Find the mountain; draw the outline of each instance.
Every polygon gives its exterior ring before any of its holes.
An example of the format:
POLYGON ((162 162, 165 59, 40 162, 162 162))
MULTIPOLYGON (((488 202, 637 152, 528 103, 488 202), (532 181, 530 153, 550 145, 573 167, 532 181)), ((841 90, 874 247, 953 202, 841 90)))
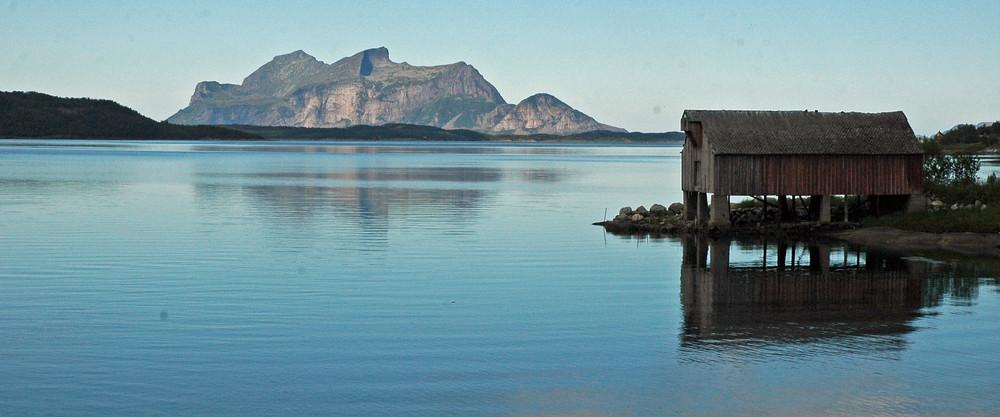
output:
POLYGON ((131 109, 109 100, 99 100, 84 98, 62 98, 35 92, 0 92, 0 138, 145 139, 263 139, 254 134, 216 126, 181 126, 152 120, 131 109))
POLYGON ((278 56, 245 78, 240 85, 206 81, 198 84, 188 106, 167 119, 170 123, 312 127, 328 128, 399 123, 488 132, 523 134, 531 133, 572 134, 601 129, 621 132, 625 130, 598 123, 548 94, 532 96, 515 106, 505 102, 497 90, 473 67, 463 62, 436 66, 417 66, 390 61, 387 48, 382 47, 363 51, 328 65, 302 51, 278 56))
POLYGON ((598 130, 621 132, 625 130, 599 123, 592 118, 572 108, 553 96, 545 93, 539 93, 520 102, 507 113, 501 120, 490 129, 490 133, 501 135, 565 134, 573 134, 598 130))

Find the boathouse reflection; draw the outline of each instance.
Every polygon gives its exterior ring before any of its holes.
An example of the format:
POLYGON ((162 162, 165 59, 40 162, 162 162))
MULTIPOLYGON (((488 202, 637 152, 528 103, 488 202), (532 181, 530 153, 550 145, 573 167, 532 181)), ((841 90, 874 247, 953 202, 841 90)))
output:
POLYGON ((760 351, 764 346, 810 344, 826 353, 837 351, 899 351, 905 346, 904 335, 912 331, 912 321, 919 316, 923 301, 923 289, 927 273, 926 264, 825 243, 760 242, 749 244, 693 235, 684 238, 681 277, 681 295, 684 314, 682 349, 715 350, 731 348, 735 351, 760 351), (739 254, 730 256, 734 247, 739 254))

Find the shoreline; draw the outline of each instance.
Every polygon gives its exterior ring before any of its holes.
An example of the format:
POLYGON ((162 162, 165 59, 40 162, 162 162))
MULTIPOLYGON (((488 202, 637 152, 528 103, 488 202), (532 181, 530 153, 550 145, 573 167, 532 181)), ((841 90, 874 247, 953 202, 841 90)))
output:
POLYGON ((859 245, 886 251, 897 252, 946 252, 969 256, 1000 258, 1000 234, 992 233, 973 233, 969 232, 959 233, 935 233, 908 231, 882 226, 877 227, 865 227, 832 233, 828 236, 859 245))
POLYGON ((729 227, 705 227, 667 215, 646 217, 639 221, 629 219, 609 220, 592 223, 604 228, 606 232, 617 235, 664 237, 696 233, 714 237, 768 237, 780 239, 797 239, 830 238, 885 252, 912 254, 948 253, 967 256, 993 258, 1000 258, 1000 233, 982 233, 960 232, 937 233, 908 231, 882 226, 864 227, 857 223, 826 223, 810 222, 760 223, 753 225, 729 227))

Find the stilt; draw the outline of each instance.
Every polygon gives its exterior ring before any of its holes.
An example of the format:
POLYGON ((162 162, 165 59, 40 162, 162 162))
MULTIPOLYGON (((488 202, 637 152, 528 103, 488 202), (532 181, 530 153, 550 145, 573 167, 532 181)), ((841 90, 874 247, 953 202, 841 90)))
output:
POLYGON ((708 225, 711 227, 726 227, 730 225, 730 207, 728 195, 712 194, 711 215, 708 225))
POLYGON ((696 220, 697 212, 697 191, 683 191, 684 207, 684 218, 689 221, 696 220))
POLYGON ((708 202, 706 193, 698 192, 697 195, 697 220, 696 218, 698 224, 706 224, 709 220, 709 215, 710 217, 708 202))
POLYGON ((825 195, 818 196, 820 200, 818 206, 818 221, 825 224, 831 222, 831 203, 832 199, 831 195, 823 194, 825 195))

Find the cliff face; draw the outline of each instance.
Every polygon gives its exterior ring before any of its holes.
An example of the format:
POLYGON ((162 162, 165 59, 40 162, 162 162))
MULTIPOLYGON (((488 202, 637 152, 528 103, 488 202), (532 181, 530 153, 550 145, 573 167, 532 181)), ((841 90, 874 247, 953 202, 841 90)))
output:
POLYGON ((416 66, 390 61, 386 47, 364 51, 331 64, 326 64, 301 51, 279 56, 252 73, 239 85, 207 81, 198 84, 188 106, 169 118, 169 122, 179 124, 233 124, 310 127, 344 127, 361 124, 411 123, 452 129, 459 128, 481 131, 516 134, 531 133, 569 134, 601 129, 620 130, 597 122, 548 95, 534 96, 521 103, 529 102, 530 110, 506 103, 497 90, 473 67, 463 62, 437 66, 416 66))

